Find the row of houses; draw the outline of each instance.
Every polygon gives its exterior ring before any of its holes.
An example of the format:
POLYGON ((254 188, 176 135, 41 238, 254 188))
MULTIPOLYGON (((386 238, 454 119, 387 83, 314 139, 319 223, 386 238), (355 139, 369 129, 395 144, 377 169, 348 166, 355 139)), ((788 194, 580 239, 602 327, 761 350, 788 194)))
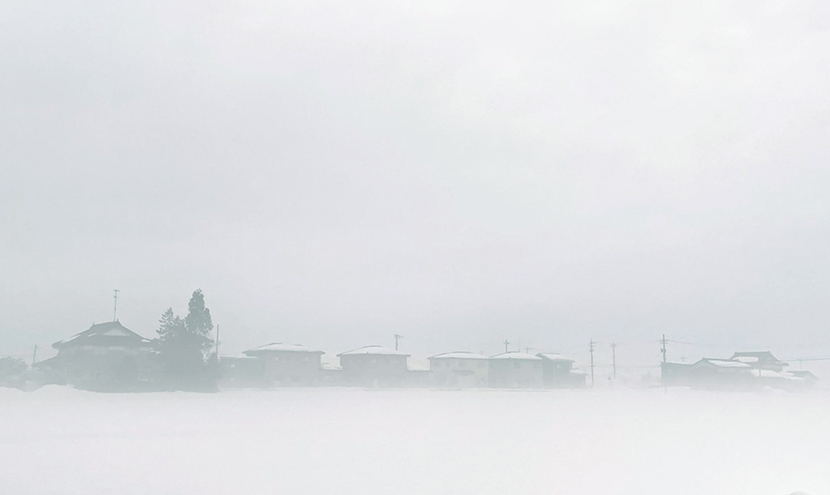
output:
POLYGON ((225 387, 266 387, 332 385, 371 387, 414 387, 423 386, 453 388, 517 388, 580 387, 585 385, 585 374, 573 368, 574 361, 558 354, 546 353, 533 354, 518 352, 507 352, 491 356, 465 351, 448 352, 432 356, 426 369, 414 367, 409 364, 410 354, 376 345, 365 346, 337 354, 337 362, 323 361, 323 352, 295 344, 272 343, 245 351, 241 357, 224 357, 220 360, 222 383, 225 387))
MULTIPOLYGON (((492 356, 463 351, 443 353, 430 357, 428 368, 413 366, 409 354, 377 345, 364 346, 337 354, 335 360, 323 359, 325 352, 297 344, 271 343, 244 351, 241 356, 225 356, 218 359, 219 385, 227 388, 242 387, 333 386, 378 387, 517 388, 580 387, 586 384, 586 375, 573 367, 574 361, 558 354, 507 352, 492 356)), ((159 381, 163 372, 153 342, 130 330, 117 321, 93 325, 86 330, 54 344, 58 355, 33 365, 44 381, 97 390, 137 390, 149 388, 159 381)))
MULTIPOLYGON (((375 345, 361 347, 340 353, 331 358, 322 351, 295 344, 272 343, 250 349, 237 356, 223 356, 215 363, 220 386, 228 388, 251 387, 330 386, 385 387, 496 388, 573 388, 586 386, 586 374, 574 368, 574 360, 555 353, 506 352, 491 356, 465 351, 448 352, 431 356, 426 367, 417 365, 407 353, 375 345)), ((100 390, 154 390, 163 379, 163 369, 153 342, 130 330, 117 321, 93 325, 84 331, 52 345, 58 352, 55 357, 33 364, 42 383, 68 384, 81 388, 100 390)), ((736 352, 729 358, 704 358, 692 364, 664 362, 661 369, 662 385, 714 389, 747 389, 765 387, 788 389, 804 389, 813 387, 818 378, 808 371, 786 369, 790 366, 767 351, 754 352, 736 352)))
POLYGON ((818 379, 812 372, 804 370, 787 370, 790 364, 780 360, 768 351, 758 351, 756 352, 736 352, 729 358, 703 358, 693 364, 663 362, 661 369, 661 377, 663 386, 685 386, 706 389, 749 389, 767 387, 786 389, 801 389, 812 388, 818 379))

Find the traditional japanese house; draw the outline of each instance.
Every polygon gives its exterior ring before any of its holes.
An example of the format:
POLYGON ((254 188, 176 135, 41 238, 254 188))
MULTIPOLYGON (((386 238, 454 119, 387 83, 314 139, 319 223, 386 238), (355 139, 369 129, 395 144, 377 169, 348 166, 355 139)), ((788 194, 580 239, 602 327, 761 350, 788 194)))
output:
POLYGON ((93 324, 90 328, 67 339, 55 343, 51 346, 59 351, 56 357, 37 363, 37 368, 50 377, 49 381, 68 384, 81 388, 96 390, 130 390, 144 388, 155 379, 158 367, 152 342, 125 327, 118 321, 99 324, 93 324))

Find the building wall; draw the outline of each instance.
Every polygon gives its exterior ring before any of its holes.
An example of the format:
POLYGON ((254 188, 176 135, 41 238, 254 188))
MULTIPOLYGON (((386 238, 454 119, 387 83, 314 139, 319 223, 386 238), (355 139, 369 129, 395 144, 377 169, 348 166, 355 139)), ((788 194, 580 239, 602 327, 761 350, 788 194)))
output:
POLYGON ((152 349, 118 346, 81 346, 58 350, 58 379, 76 387, 99 390, 129 390, 155 380, 160 370, 152 349))
POLYGON ((264 381, 269 386, 309 386, 318 384, 321 377, 321 354, 309 352, 277 351, 263 352, 260 358, 263 362, 264 381))
POLYGON ((439 387, 466 388, 487 387, 489 374, 488 361, 484 359, 440 358, 430 359, 430 381, 433 386, 439 387))
POLYGON ((495 388, 541 388, 543 384, 542 361, 538 360, 506 359, 491 359, 488 361, 489 375, 489 386, 495 388))
POLYGON ((220 386, 224 388, 236 388, 261 387, 265 385, 263 360, 251 357, 222 357, 220 360, 220 386))
POLYGON ((407 356, 400 355, 358 354, 350 355, 340 355, 340 364, 342 368, 342 377, 344 385, 372 387, 392 387, 403 386, 407 384, 407 356))
POLYGON ((585 386, 585 375, 578 373, 572 373, 573 363, 569 361, 561 360, 551 360, 543 359, 542 364, 543 379, 545 387, 556 388, 572 388, 585 386))

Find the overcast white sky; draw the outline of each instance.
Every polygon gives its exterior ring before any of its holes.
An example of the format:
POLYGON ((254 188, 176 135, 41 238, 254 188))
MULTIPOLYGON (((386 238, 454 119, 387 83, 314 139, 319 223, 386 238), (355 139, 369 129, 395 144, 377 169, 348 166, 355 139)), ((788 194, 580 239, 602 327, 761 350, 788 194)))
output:
MULTIPOLYGON (((112 288, 122 290, 119 318, 128 327, 150 338, 165 307, 184 314, 191 291, 202 288, 229 353, 277 340, 303 343, 332 353, 367 344, 393 345, 392 334, 405 334, 404 349, 423 355, 457 349, 497 352, 503 339, 538 349, 569 350, 586 347, 587 340, 645 342, 666 333, 673 338, 737 348, 830 350, 830 166, 830 7, 823 1, 584 2, 388 1, 41 2, 11 0, 0 6, 0 354, 27 355, 33 343, 45 346, 112 317, 112 288)), ((655 345, 648 344, 651 360, 660 358, 655 345)))

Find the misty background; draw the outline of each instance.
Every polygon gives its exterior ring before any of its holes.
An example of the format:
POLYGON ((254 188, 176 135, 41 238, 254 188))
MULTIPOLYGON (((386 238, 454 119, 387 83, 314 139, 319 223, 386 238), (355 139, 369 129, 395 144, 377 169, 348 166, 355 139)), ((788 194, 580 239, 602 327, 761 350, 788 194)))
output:
POLYGON ((670 347, 670 360, 684 354, 731 355, 732 350, 770 349, 781 358, 830 354, 829 248, 830 8, 826 2, 708 1, 685 5, 650 2, 335 1, 225 2, 10 2, 0 5, 0 355, 24 356, 112 317, 112 289, 120 289, 118 320, 151 339, 167 306, 182 314, 193 289, 202 288, 227 353, 275 341, 301 343, 333 354, 366 344, 394 345, 392 334, 403 334, 402 349, 422 356, 458 349, 496 353, 505 338, 522 347, 586 354, 588 339, 636 344, 637 358, 618 349, 618 359, 657 364, 660 335, 711 346, 712 350, 670 347))

